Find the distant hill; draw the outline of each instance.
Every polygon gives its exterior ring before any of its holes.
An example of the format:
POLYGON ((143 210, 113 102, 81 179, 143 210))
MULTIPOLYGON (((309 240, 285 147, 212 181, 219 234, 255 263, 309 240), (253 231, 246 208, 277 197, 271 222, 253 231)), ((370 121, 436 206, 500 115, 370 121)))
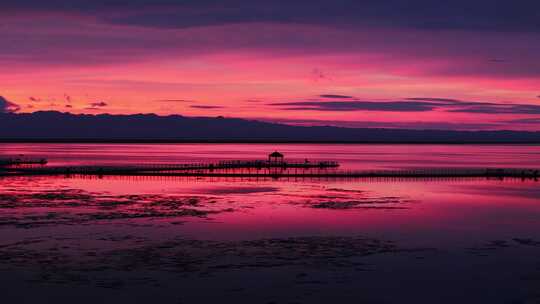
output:
POLYGON ((322 126, 303 127, 232 118, 186 117, 177 115, 159 116, 154 114, 114 115, 105 114, 95 115, 79 115, 50 111, 27 114, 0 113, 0 141, 132 141, 146 141, 181 142, 198 141, 233 142, 237 141, 248 142, 342 142, 397 143, 401 142, 424 143, 540 143, 540 132, 502 131, 461 131, 349 128, 322 126))

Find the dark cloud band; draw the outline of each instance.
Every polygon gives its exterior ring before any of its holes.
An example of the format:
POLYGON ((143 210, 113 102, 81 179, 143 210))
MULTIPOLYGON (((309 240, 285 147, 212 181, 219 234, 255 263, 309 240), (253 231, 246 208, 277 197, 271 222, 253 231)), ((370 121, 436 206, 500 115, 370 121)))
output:
POLYGON ((406 0, 390 1, 324 0, 320 1, 302 0, 291 1, 271 0, 252 1, 244 0, 230 0, 226 2, 214 0, 113 0, 96 1, 76 0, 20 0, 18 1, 3 1, 0 5, 0 10, 9 13, 14 11, 21 12, 59 11, 98 16, 111 23, 163 28, 180 28, 238 23, 259 22, 298 23, 343 26, 371 25, 409 27, 427 29, 459 29, 540 32, 540 24, 537 11, 540 11, 540 1, 524 0, 517 2, 498 0, 457 0, 444 2, 428 0, 406 0))
POLYGON ((302 101, 271 103, 270 106, 280 107, 282 110, 297 111, 369 111, 392 112, 416 112, 441 111, 457 113, 501 114, 519 114, 540 115, 540 105, 516 104, 512 104, 489 102, 463 101, 454 99, 440 98, 409 98, 403 101, 387 101, 383 102, 352 100, 350 101, 328 101, 324 100, 318 101, 302 101))
POLYGON ((205 105, 191 105, 190 108, 201 109, 218 109, 225 108, 221 106, 205 105))

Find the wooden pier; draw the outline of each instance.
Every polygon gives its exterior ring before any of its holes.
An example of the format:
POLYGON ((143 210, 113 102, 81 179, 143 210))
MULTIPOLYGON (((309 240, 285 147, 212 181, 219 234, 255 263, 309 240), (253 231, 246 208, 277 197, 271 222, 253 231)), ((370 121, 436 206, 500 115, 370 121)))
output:
POLYGON ((0 176, 62 175, 67 176, 173 176, 263 178, 267 177, 276 179, 281 178, 467 178, 471 177, 502 178, 509 177, 527 179, 539 179, 540 172, 539 168, 429 168, 394 170, 345 170, 339 169, 339 163, 334 161, 285 161, 282 154, 278 152, 273 152, 268 156, 268 160, 248 160, 222 161, 211 163, 150 164, 108 166, 104 165, 74 166, 46 166, 46 160, 40 159, 15 158, 5 162, 0 167, 0 176))
POLYGON ((47 164, 47 160, 44 158, 32 158, 26 157, 23 155, 19 155, 21 156, 9 157, 0 157, 0 167, 12 166, 29 165, 43 165, 47 164))
POLYGON ((322 162, 314 163, 286 163, 276 164, 253 162, 221 162, 213 164, 173 164, 118 166, 10 166, 0 168, 0 176, 63 175, 68 176, 73 175, 116 176, 189 176, 212 177, 253 177, 290 178, 368 178, 372 177, 393 178, 457 178, 476 177, 497 178, 512 177, 517 178, 538 179, 540 175, 540 169, 522 168, 429 168, 394 170, 340 170, 335 163, 322 162))
POLYGON ((17 163, 11 163, 11 165, 0 168, 0 173, 48 175, 53 174, 131 174, 154 173, 167 172, 173 174, 202 173, 205 174, 237 173, 245 174, 249 172, 265 171, 274 172, 279 172, 294 169, 298 172, 308 170, 312 171, 316 169, 321 170, 334 169, 339 167, 339 163, 332 161, 319 161, 313 162, 309 161, 299 162, 272 162, 266 161, 254 160, 252 161, 222 161, 214 163, 193 163, 171 164, 148 164, 112 166, 102 165, 74 166, 21 166, 17 163))

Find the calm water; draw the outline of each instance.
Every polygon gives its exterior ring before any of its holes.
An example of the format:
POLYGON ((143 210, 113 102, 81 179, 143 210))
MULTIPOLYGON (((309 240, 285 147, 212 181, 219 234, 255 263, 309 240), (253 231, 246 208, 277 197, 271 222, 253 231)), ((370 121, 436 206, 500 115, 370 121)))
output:
POLYGON ((177 144, 163 145, 141 144, 135 145, 105 144, 4 144, 0 146, 0 156, 5 155, 23 154, 36 157, 46 157, 52 165, 150 163, 166 163, 212 161, 219 160, 266 159, 267 154, 279 149, 289 159, 304 160, 304 158, 337 160, 347 169, 388 169, 432 166, 437 167, 537 167, 540 162, 540 147, 536 145, 511 146, 481 145, 472 146, 456 145, 307 145, 275 144, 177 144))
MULTIPOLYGON (((246 303, 387 303, 404 302, 427 303, 540 303, 540 185, 539 181, 512 179, 498 180, 474 179, 402 180, 377 179, 343 180, 295 180, 144 177, 69 178, 57 177, 0 179, 0 281, 5 287, 4 296, 8 301, 31 302, 47 299, 59 303, 74 301, 89 303, 106 299, 117 302, 158 301, 165 303, 212 303, 219 301, 246 303)), ((386 169, 424 167, 540 167, 540 148, 535 146, 355 145, 196 145, 171 145, 5 144, 0 146, 0 154, 21 154, 47 157, 52 165, 80 164, 165 163, 235 159, 262 159, 271 151, 278 150, 290 159, 326 159, 339 161, 344 169, 386 169)))

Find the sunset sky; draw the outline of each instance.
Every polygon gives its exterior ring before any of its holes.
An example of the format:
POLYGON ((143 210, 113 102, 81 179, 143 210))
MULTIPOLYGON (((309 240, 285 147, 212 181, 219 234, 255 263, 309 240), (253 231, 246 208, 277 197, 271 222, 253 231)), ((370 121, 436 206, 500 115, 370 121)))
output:
POLYGON ((8 1, 0 2, 0 97, 0 110, 23 112, 50 110, 75 113, 106 113, 117 114, 146 113, 236 117, 305 125, 324 125, 432 129, 497 129, 540 130, 540 1, 461 0, 447 1, 420 0, 398 1, 323 0, 269 1, 152 0, 112 1, 42 0, 8 1))

